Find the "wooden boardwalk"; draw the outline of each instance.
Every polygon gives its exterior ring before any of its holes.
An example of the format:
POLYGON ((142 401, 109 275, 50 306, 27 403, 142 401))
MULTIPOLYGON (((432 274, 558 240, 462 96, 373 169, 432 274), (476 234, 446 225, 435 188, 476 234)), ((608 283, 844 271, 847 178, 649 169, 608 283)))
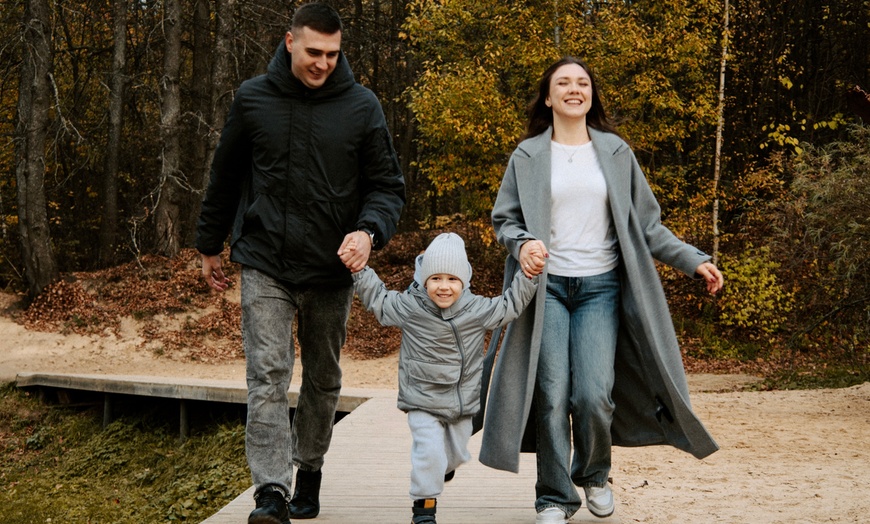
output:
MULTIPOLYGON (((408 492, 410 480, 410 434, 405 415, 396 406, 396 390, 343 388, 339 409, 349 413, 336 424, 332 443, 324 464, 320 515, 314 520, 293 520, 294 524, 309 522, 313 524, 408 524, 411 519, 411 502, 408 492)), ((519 475, 486 468, 477 461, 481 436, 477 434, 471 438, 470 448, 472 460, 461 467, 438 499, 438 524, 532 524, 535 520, 534 502, 535 456, 523 453, 519 475)), ((43 387, 104 393, 107 416, 111 413, 111 395, 132 395, 178 399, 180 404, 182 437, 186 430, 185 401, 246 403, 246 391, 244 382, 141 376, 18 373, 17 382, 18 387, 43 387)), ((249 488, 221 510, 205 520, 202 524, 244 524, 253 506, 253 488, 249 488)), ((599 519, 591 515, 584 506, 569 522, 573 523, 619 523, 618 513, 606 519, 599 519)), ((287 396, 294 407, 298 394, 298 387, 292 387, 287 396)))
MULTIPOLYGON (((396 392, 389 390, 365 390, 373 395, 337 424, 323 470, 320 516, 313 520, 294 520, 293 524, 308 522, 315 524, 407 524, 411 521, 411 502, 408 492, 410 480, 410 435, 405 414, 396 408, 396 392)), ((472 460, 458 469, 455 478, 445 486, 444 492, 438 499, 437 520, 441 524, 533 524, 535 520, 534 501, 535 467, 534 455, 523 454, 519 475, 486 468, 477 461, 480 439, 479 433, 472 438, 470 446, 472 460)), ((213 516, 205 520, 202 524, 244 524, 254 506, 251 487, 213 516)), ((571 520, 571 524, 588 522, 604 524, 621 522, 616 515, 606 519, 597 519, 583 507, 571 520)), ((356 395, 352 389, 349 394, 356 395)))

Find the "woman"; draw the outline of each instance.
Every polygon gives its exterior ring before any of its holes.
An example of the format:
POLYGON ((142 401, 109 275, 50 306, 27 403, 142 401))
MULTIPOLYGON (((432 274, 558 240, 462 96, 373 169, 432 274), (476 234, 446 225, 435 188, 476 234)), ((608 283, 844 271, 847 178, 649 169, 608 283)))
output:
POLYGON ((565 523, 582 505, 576 486, 583 487, 588 509, 599 518, 611 515, 614 509, 613 495, 607 482, 611 464, 611 445, 669 444, 703 458, 719 448, 691 410, 681 356, 654 259, 705 281, 709 293, 717 293, 724 279, 707 255, 680 240, 660 222, 660 209, 629 146, 616 133, 603 108, 591 71, 582 61, 568 57, 553 64, 542 76, 537 96, 528 108, 528 132, 511 157, 491 215, 498 240, 509 250, 504 275, 513 275, 519 266, 529 276, 542 275, 534 304, 507 329, 492 377, 480 458, 487 466, 517 472, 523 436, 518 429, 534 422, 538 474, 536 486, 536 523, 565 523))

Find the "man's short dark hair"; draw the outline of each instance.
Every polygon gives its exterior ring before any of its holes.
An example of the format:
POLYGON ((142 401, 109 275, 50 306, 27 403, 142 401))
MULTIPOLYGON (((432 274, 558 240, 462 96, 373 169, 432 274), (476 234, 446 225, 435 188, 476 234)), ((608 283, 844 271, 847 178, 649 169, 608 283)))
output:
POLYGON ((291 26, 291 30, 295 30, 307 27, 317 32, 331 35, 342 30, 342 23, 339 14, 330 6, 324 3, 318 2, 311 2, 303 5, 298 8, 293 16, 291 26))

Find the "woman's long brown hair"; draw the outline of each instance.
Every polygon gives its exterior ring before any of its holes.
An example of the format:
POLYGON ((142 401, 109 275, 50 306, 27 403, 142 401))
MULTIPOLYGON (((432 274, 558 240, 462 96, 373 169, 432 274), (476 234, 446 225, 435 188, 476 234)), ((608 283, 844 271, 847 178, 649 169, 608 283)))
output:
POLYGON ((539 83, 537 95, 527 107, 526 112, 528 119, 526 132, 522 139, 534 137, 546 131, 553 123, 553 113, 552 108, 547 106, 545 102, 550 93, 550 82, 556 71, 561 67, 568 64, 576 64, 583 68, 590 77, 592 90, 592 105, 586 117, 587 125, 597 130, 612 133, 619 135, 615 123, 607 115, 600 98, 594 74, 585 62, 572 56, 566 56, 551 65, 544 73, 539 83))

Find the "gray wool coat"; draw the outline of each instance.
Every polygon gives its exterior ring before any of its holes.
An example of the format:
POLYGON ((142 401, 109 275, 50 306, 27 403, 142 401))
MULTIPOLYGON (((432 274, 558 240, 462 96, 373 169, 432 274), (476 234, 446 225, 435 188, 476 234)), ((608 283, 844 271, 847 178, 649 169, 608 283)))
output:
MULTIPOLYGON (((638 446, 668 444, 702 458, 716 451, 719 447, 692 411, 683 363, 665 296, 654 259, 695 277, 695 269, 711 257, 679 239, 661 223, 659 206, 630 147, 619 136, 589 128, 589 133, 606 180, 612 220, 618 239, 622 288, 620 326, 615 364, 613 445, 638 446)), ((476 422, 484 426, 479 460, 489 467, 518 472, 520 451, 530 451, 522 439, 527 422, 535 420, 530 416, 541 337, 542 318, 546 293, 542 291, 520 317, 507 327, 496 358, 495 344, 490 346, 482 393, 483 409, 476 422)), ((520 247, 525 240, 538 239, 550 245, 550 215, 551 130, 523 141, 511 156, 492 213, 493 223, 498 239, 509 251, 504 274, 512 277, 517 270, 520 247)), ((546 289, 546 267, 539 283, 540 290, 546 289)), ((494 333, 492 340, 498 342, 498 334, 494 333)))

